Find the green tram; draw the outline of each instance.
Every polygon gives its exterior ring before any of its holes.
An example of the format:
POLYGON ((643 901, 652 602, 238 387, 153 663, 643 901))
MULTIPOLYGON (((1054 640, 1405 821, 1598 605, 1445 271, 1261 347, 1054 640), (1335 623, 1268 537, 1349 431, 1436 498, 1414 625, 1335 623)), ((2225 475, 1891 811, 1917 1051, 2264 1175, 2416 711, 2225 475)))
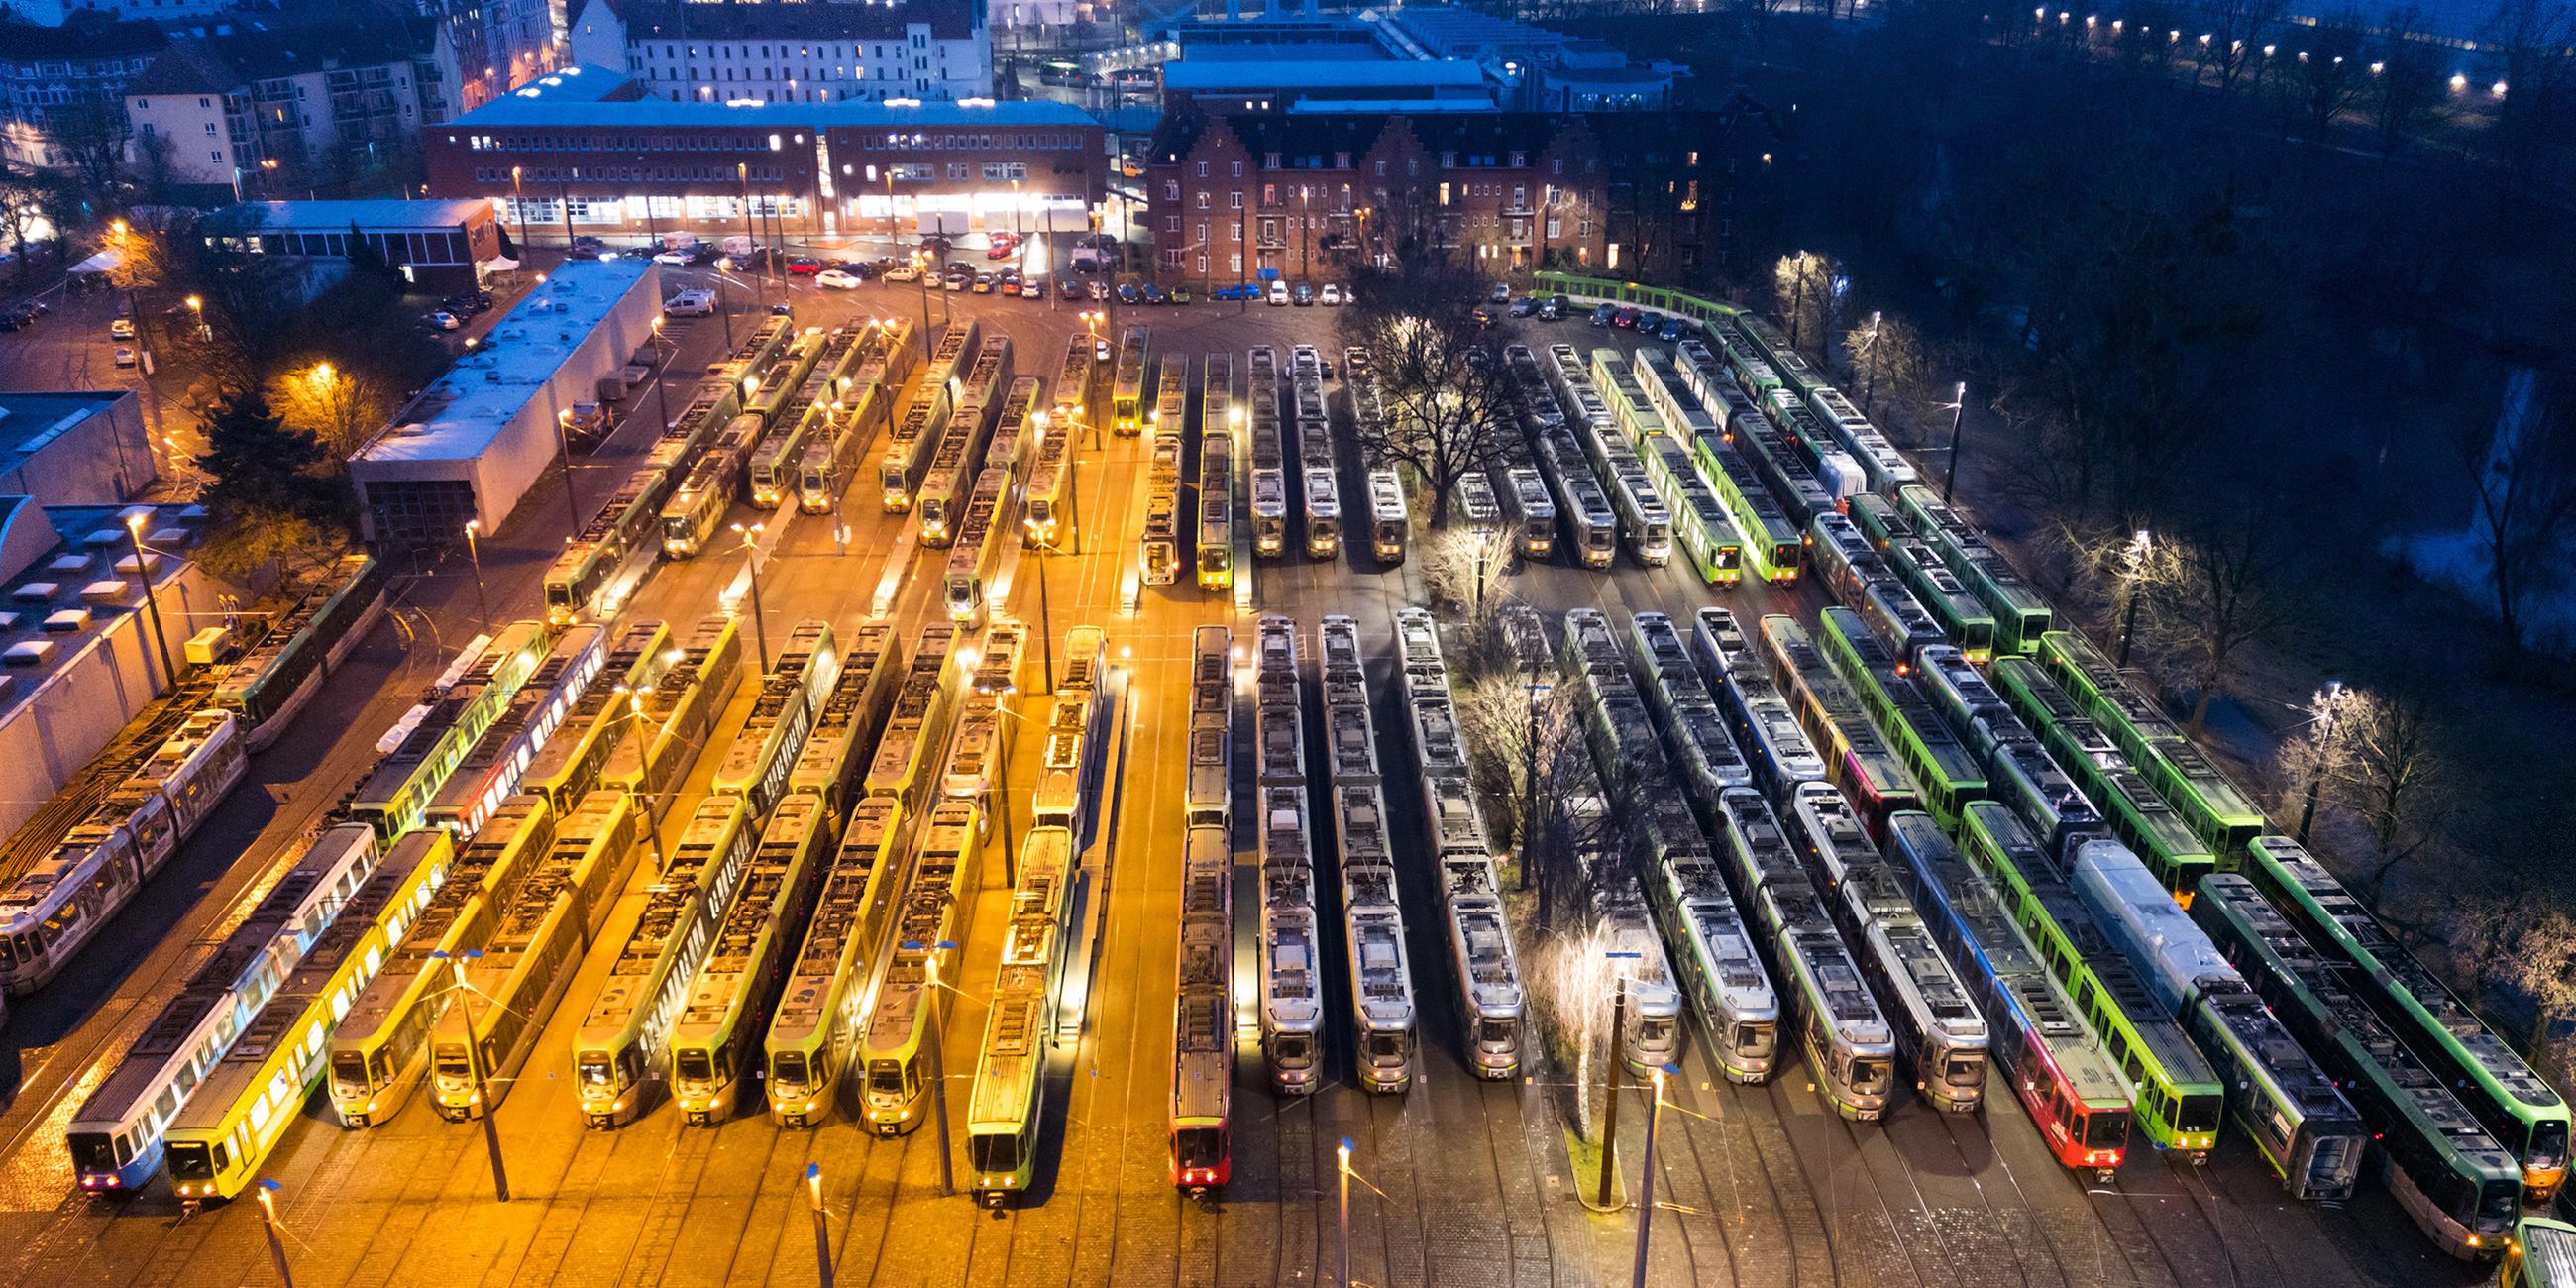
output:
POLYGON ((1057 1028, 1062 976, 1071 952, 1066 921, 1071 904, 1070 884, 1078 850, 1070 828, 1050 826, 1031 829, 1024 841, 1001 962, 996 977, 968 1112, 967 1143, 971 1190, 980 1203, 994 1208, 1026 1191, 1033 1176, 1044 1100, 1043 1079, 1057 1028))
POLYGON ((2503 1252, 2519 1208, 2522 1176, 2511 1154, 2484 1130, 2455 1095, 2355 992, 2366 985, 2354 968, 2322 957, 2244 875, 2224 872, 2204 878, 2193 916, 2294 1036, 2336 1080, 2373 1135, 2391 1195, 2415 1223, 2449 1255, 2467 1261, 2491 1259, 2503 1252))
POLYGON ((1820 649, 1860 700, 1883 736, 1904 762, 1926 808, 1945 830, 1957 831, 1965 803, 1985 797, 1989 783, 1976 759, 1886 653, 1856 613, 1840 607, 1826 607, 1820 615, 1820 649))
POLYGON ((2576 1288, 2576 1225, 2539 1217, 2525 1217, 2516 1224, 2513 1240, 2506 1250, 2499 1288, 2576 1288))
POLYGON ((2160 710, 2082 636, 2070 631, 2050 631, 2041 637, 2038 661, 2050 675, 2122 749, 2132 764, 2202 840, 2230 860, 2243 857, 2249 842, 2269 828, 2263 811, 2198 749, 2160 710))
POLYGON ((1745 539, 1744 552, 1755 572, 1768 582, 1787 585, 1796 582, 1803 559, 1804 538, 1739 454, 1713 439, 1703 439, 1692 448, 1702 474, 1745 539))
POLYGON ((2564 1099, 2478 1017, 2396 942, 2383 926, 2310 854, 2289 837, 2266 836, 2250 844, 2247 874, 2326 958, 2352 966, 2352 981, 2411 1050, 2448 1083, 2478 1122, 2520 1161, 2526 1202, 2545 1209, 2566 1182, 2569 1164, 2570 1111, 2564 1099))
POLYGON ((2153 869, 2186 908, 2201 876, 2217 869, 2218 855, 2131 765, 2112 737, 2082 713, 2082 707, 2029 658, 2003 656, 1990 669, 1993 686, 2031 727, 2111 826, 2114 834, 2153 869))
POLYGON ((2048 862, 2038 842, 2004 805, 1977 801, 1966 806, 1958 833, 1962 853, 1990 880, 2032 942, 2098 1034, 2106 1053, 2132 1092, 2135 1121, 2158 1149, 2177 1151, 2198 1161, 2214 1147, 2225 1117, 2226 1091, 2213 1067, 2136 976, 2130 964, 2048 862))
POLYGON ((2041 636, 2053 628, 2054 614, 2046 602, 2005 560, 1927 486, 1911 485, 1897 489, 1895 506, 1918 535, 1997 616, 2000 633, 1998 643, 2006 651, 2029 654, 2037 651, 2041 636))

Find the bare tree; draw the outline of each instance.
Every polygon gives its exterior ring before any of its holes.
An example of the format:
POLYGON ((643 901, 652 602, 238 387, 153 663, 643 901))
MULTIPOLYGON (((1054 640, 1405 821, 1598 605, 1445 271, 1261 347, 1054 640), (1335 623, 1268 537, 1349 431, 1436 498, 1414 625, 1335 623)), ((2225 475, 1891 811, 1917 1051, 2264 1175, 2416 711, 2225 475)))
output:
POLYGON ((2405 144, 2421 132, 2443 100, 2443 80, 2435 44, 2416 36, 2428 23, 2421 10, 2409 5, 2390 14, 2381 25, 2384 33, 2370 67, 2373 83, 2371 109, 2378 145, 2384 159, 2393 157, 2405 144))
POLYGON ((2360 882, 2362 897, 2376 904, 2390 874, 2436 841, 2459 811, 2455 763, 2448 751, 2436 701, 2420 679, 2412 679, 2383 689, 2356 691, 2337 724, 2337 740, 2345 745, 2336 769, 2340 796, 2358 817, 2373 844, 2372 864, 2360 882))
POLYGON ((1842 275, 1832 258, 1812 251, 1798 251, 1781 257, 1774 269, 1775 312, 1782 318, 1792 348, 1810 344, 1822 349, 1840 318, 1843 300, 1842 275))
POLYGON ((47 110, 48 127, 72 171, 85 190, 97 198, 110 195, 125 161, 130 125, 122 98, 91 91, 47 110))
POLYGON ((2564 0, 2502 0, 2487 30, 2484 47, 2501 58, 2503 93, 2489 138, 2493 158, 2504 172, 2508 195, 2529 196, 2558 169, 2558 154, 2567 141, 2571 81, 2576 81, 2576 69, 2566 51, 2576 40, 2576 15, 2564 0))
POLYGON ((1418 268, 1375 276, 1362 285, 1358 303, 1344 307, 1338 329, 1345 346, 1366 351, 1379 389, 1382 413, 1373 424, 1352 424, 1349 433, 1370 468, 1407 465, 1431 497, 1431 525, 1445 527, 1452 495, 1466 474, 1518 460, 1526 445, 1511 414, 1513 398, 1510 383, 1481 343, 1482 327, 1471 317, 1481 285, 1469 276, 1437 268, 1418 268))
POLYGON ((2302 128, 2311 142, 2324 143, 2335 119, 2360 101, 2368 77, 2364 56, 2365 19, 2348 12, 2324 17, 2300 38, 2304 47, 2296 51, 2280 85, 2285 130, 2302 128))
POLYGON ((1851 328, 1844 337, 1844 353, 1849 357, 1865 412, 1873 411, 1876 394, 1886 391, 1894 402, 1903 398, 1931 373, 1931 362, 1920 333, 1904 318, 1882 314, 1851 328))
POLYGON ((2261 61, 2260 47, 2267 32, 2279 21, 2285 6, 2282 0, 2201 0, 2193 7, 2201 28, 2197 56, 2204 69, 2215 69, 2218 89, 2222 96, 2232 91, 2238 79, 2261 61))
POLYGON ((2201 732, 2215 700, 2231 693, 2249 646, 2267 638, 2277 638, 2304 620, 2310 606, 2297 583, 2301 562, 2295 527, 2281 523, 2273 509, 2248 505, 2229 507, 2190 528, 2183 536, 2154 536, 2130 594, 2141 594, 2151 633, 2165 650, 2185 660, 2197 693, 2187 727, 2194 734, 2201 732))
POLYGON ((335 464, 342 466, 398 410, 400 390, 391 387, 368 366, 349 367, 319 358, 286 369, 270 383, 270 402, 288 424, 315 434, 335 464))
POLYGON ((2474 491, 2471 530, 2487 563, 2494 608, 2508 646, 2518 654, 2528 646, 2531 607, 2567 581, 2566 552, 2571 536, 2576 536, 2576 398, 2537 389, 2508 403, 2514 409, 2499 416, 2462 421, 2454 434, 2455 447, 2474 491))
POLYGON ((33 176, 0 170, 0 234, 6 234, 10 248, 17 256, 16 275, 23 283, 29 271, 28 240, 40 224, 47 195, 45 185, 33 176))
POLYGON ((1506 600, 1504 589, 1516 548, 1511 532, 1502 528, 1473 528, 1461 526, 1433 530, 1414 539, 1412 556, 1422 572, 1426 589, 1435 606, 1451 607, 1476 633, 1488 631, 1506 600))
POLYGON ((1611 1031, 1610 999, 1616 991, 1619 963, 1608 955, 1613 942, 1605 925, 1596 922, 1545 936, 1522 953, 1529 1000, 1563 1068, 1577 1132, 1586 1141, 1598 1141, 1600 1130, 1592 1088, 1599 1085, 1604 1062, 1613 1058, 1617 1035, 1611 1031))

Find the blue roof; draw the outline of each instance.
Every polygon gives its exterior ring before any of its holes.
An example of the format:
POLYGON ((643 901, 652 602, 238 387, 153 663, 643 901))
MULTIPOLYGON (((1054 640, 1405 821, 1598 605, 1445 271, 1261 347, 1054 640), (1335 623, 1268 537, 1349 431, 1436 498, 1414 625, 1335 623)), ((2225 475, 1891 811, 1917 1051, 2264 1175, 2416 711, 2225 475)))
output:
POLYGON ((453 229, 470 223, 491 206, 487 198, 408 201, 388 198, 376 199, 256 202, 222 209, 212 215, 218 226, 229 226, 234 219, 249 219, 253 227, 265 231, 344 231, 353 224, 364 230, 391 229, 453 229))
POLYGON ((1480 69, 1469 63, 1450 61, 1336 60, 1248 63, 1224 60, 1168 63, 1164 69, 1164 87, 1173 92, 1202 93, 1270 92, 1288 94, 1315 89, 1440 87, 1482 89, 1485 84, 1480 69))
POLYGON ((540 79, 449 121, 448 129, 539 126, 807 128, 811 129, 982 125, 1075 126, 1095 124, 1092 117, 1067 103, 981 100, 731 104, 706 101, 676 101, 651 97, 610 100, 590 91, 603 85, 608 93, 627 82, 621 73, 592 67, 558 87, 546 87, 544 81, 566 79, 560 75, 540 79), (576 84, 581 92, 565 92, 576 84))

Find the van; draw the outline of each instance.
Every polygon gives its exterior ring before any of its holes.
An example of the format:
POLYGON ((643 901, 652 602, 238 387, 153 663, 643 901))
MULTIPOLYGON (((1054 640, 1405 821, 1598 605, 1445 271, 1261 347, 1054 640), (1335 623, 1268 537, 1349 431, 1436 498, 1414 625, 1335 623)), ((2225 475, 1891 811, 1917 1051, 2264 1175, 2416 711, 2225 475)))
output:
POLYGON ((1286 306, 1290 303, 1291 295, 1290 288, 1284 280, 1273 279, 1269 284, 1267 303, 1271 306, 1286 306))
POLYGON ((746 236, 734 235, 724 238, 720 246, 725 255, 738 261, 747 259, 754 253, 755 247, 752 239, 746 236))
POLYGON ((682 291, 669 298, 664 305, 665 315, 685 317, 700 317, 712 315, 715 310, 715 292, 705 289, 693 289, 682 291))

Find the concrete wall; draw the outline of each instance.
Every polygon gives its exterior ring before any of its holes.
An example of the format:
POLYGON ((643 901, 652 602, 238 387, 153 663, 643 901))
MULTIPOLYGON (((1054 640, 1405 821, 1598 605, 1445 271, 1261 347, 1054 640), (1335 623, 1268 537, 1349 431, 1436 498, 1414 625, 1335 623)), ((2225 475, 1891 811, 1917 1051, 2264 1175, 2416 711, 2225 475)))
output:
MULTIPOLYGON (((28 495, 47 505, 101 505, 126 503, 156 480, 159 472, 139 400, 132 392, 114 398, 0 475, 0 494, 28 495)), ((95 395, 84 393, 69 396, 87 398, 95 395)))
MULTIPOLYGON (((30 691, 26 677, 9 671, 21 684, 0 716, 0 835, 15 831, 120 732, 161 690, 162 673, 149 622, 137 596, 133 608, 86 633, 30 691)), ((156 593, 174 664, 185 667, 183 644, 199 614, 219 614, 218 586, 190 561, 175 561, 158 580, 156 593)))

